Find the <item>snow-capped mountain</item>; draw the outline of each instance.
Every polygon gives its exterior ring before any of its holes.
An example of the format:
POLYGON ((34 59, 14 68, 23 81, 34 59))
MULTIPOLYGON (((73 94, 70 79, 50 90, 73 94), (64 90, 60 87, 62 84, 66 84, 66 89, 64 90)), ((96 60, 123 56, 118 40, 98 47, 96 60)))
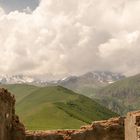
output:
POLYGON ((47 80, 47 76, 45 80, 42 80, 33 76, 21 75, 1 75, 0 78, 0 83, 3 84, 20 84, 24 83, 44 86, 49 85, 60 85, 71 89, 72 87, 83 86, 88 86, 93 87, 109 84, 122 79, 126 77, 118 73, 106 72, 94 71, 96 72, 89 72, 80 76, 71 76, 64 78, 60 80, 56 80, 52 81, 47 80))
POLYGON ((80 76, 71 76, 58 81, 57 84, 58 85, 60 85, 67 88, 79 93, 89 96, 93 95, 95 91, 96 90, 100 88, 108 85, 117 81, 125 78, 125 76, 119 73, 115 73, 104 71, 95 71, 93 72, 89 72, 84 74, 80 76))
POLYGON ((1 75, 0 78, 0 84, 28 84, 40 86, 44 86, 48 85, 48 84, 47 80, 43 80, 39 78, 33 77, 35 76, 30 76, 24 75, 20 74, 22 75, 1 75))
POLYGON ((89 72, 79 76, 72 76, 64 78, 63 79, 58 81, 58 83, 63 83, 61 84, 65 83, 72 82, 72 83, 78 81, 76 82, 80 81, 78 82, 82 81, 86 83, 91 83, 91 84, 95 82, 100 83, 108 84, 113 83, 117 81, 125 78, 125 76, 119 73, 114 73, 106 71, 95 71, 93 72, 89 72))
POLYGON ((12 76, 8 75, 4 75, 0 76, 0 83, 3 84, 16 84, 27 83, 31 83, 35 81, 36 80, 32 77, 23 75, 10 75, 12 76))
POLYGON ((82 76, 80 77, 83 77, 84 79, 84 77, 89 79, 93 79, 99 82, 104 83, 110 83, 108 84, 115 82, 124 78, 125 78, 125 76, 119 73, 114 73, 106 71, 93 71, 95 72, 90 72, 85 74, 82 76))
POLYGON ((117 73, 108 72, 102 71, 95 71, 93 72, 89 72, 79 76, 70 76, 59 80, 55 80, 51 81, 47 79, 47 76, 43 78, 43 79, 32 76, 22 75, 13 75, 9 76, 5 75, 4 76, 0 76, 0 83, 3 84, 27 84, 39 86, 58 86, 56 85, 62 86, 69 89, 81 94, 83 94, 90 97, 94 97, 94 93, 95 94, 97 90, 101 88, 117 81, 125 78, 125 76, 121 74, 117 73))

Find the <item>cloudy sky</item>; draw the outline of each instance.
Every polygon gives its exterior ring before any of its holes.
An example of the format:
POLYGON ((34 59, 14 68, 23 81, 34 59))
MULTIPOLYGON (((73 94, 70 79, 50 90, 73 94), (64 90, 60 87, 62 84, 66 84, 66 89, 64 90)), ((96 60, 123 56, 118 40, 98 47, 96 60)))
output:
POLYGON ((40 0, 40 3, 36 0, 0 0, 0 52, 1 56, 0 61, 0 74, 17 74, 21 73, 39 75, 51 74, 56 76, 60 75, 75 74, 80 74, 88 71, 97 70, 105 70, 123 73, 127 75, 132 75, 140 72, 140 0, 116 0, 118 1, 110 0, 40 0))

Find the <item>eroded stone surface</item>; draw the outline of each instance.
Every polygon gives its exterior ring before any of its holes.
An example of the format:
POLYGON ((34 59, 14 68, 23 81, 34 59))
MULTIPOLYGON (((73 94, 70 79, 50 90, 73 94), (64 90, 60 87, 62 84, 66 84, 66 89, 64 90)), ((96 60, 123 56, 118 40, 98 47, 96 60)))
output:
POLYGON ((140 111, 136 111, 132 112, 129 112, 127 115, 127 116, 125 120, 125 140, 140 140, 140 111))
POLYGON ((124 118, 112 118, 112 119, 104 121, 102 121, 94 122, 92 125, 80 127, 82 128, 79 130, 74 130, 56 131, 50 131, 30 132, 26 132, 26 140, 124 140, 124 118))
POLYGON ((0 140, 24 140, 25 138, 25 131, 24 126, 20 123, 18 118, 15 114, 15 100, 14 96, 13 96, 5 89, 0 89, 0 140))

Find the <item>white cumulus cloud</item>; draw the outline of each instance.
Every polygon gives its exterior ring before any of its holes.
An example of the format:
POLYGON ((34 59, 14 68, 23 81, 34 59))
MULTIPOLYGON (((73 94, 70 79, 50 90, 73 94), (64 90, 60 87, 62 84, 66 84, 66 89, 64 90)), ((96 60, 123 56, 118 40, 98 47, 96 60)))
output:
POLYGON ((0 63, 0 74, 15 74, 19 73, 32 74, 53 74, 54 76, 72 74, 78 74, 92 70, 106 70, 123 73, 129 75, 135 74, 140 72, 140 59, 139 55, 140 49, 140 14, 140 0, 119 0, 115 1, 109 0, 41 0, 39 6, 34 11, 26 12, 13 11, 8 14, 7 15, 1 7, 0 10, 0 52, 1 56, 0 63))

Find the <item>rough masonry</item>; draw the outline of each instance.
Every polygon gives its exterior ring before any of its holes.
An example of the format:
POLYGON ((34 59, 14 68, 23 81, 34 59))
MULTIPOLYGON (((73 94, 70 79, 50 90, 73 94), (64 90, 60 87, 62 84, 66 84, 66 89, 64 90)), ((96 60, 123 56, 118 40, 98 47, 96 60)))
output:
POLYGON ((15 114, 15 101, 14 96, 13 96, 5 89, 0 89, 0 140, 24 140, 25 138, 25 131, 24 126, 20 123, 18 118, 15 114))
POLYGON ((134 112, 130 112, 128 113, 126 118, 125 121, 125 140, 140 140, 140 111, 136 111, 134 112))
POLYGON ((105 121, 99 121, 95 122, 92 124, 88 126, 84 126, 79 130, 73 130, 55 131, 50 131, 30 132, 26 132, 26 140, 124 140, 124 118, 120 118, 122 117, 118 118, 113 118, 109 120, 105 121))

